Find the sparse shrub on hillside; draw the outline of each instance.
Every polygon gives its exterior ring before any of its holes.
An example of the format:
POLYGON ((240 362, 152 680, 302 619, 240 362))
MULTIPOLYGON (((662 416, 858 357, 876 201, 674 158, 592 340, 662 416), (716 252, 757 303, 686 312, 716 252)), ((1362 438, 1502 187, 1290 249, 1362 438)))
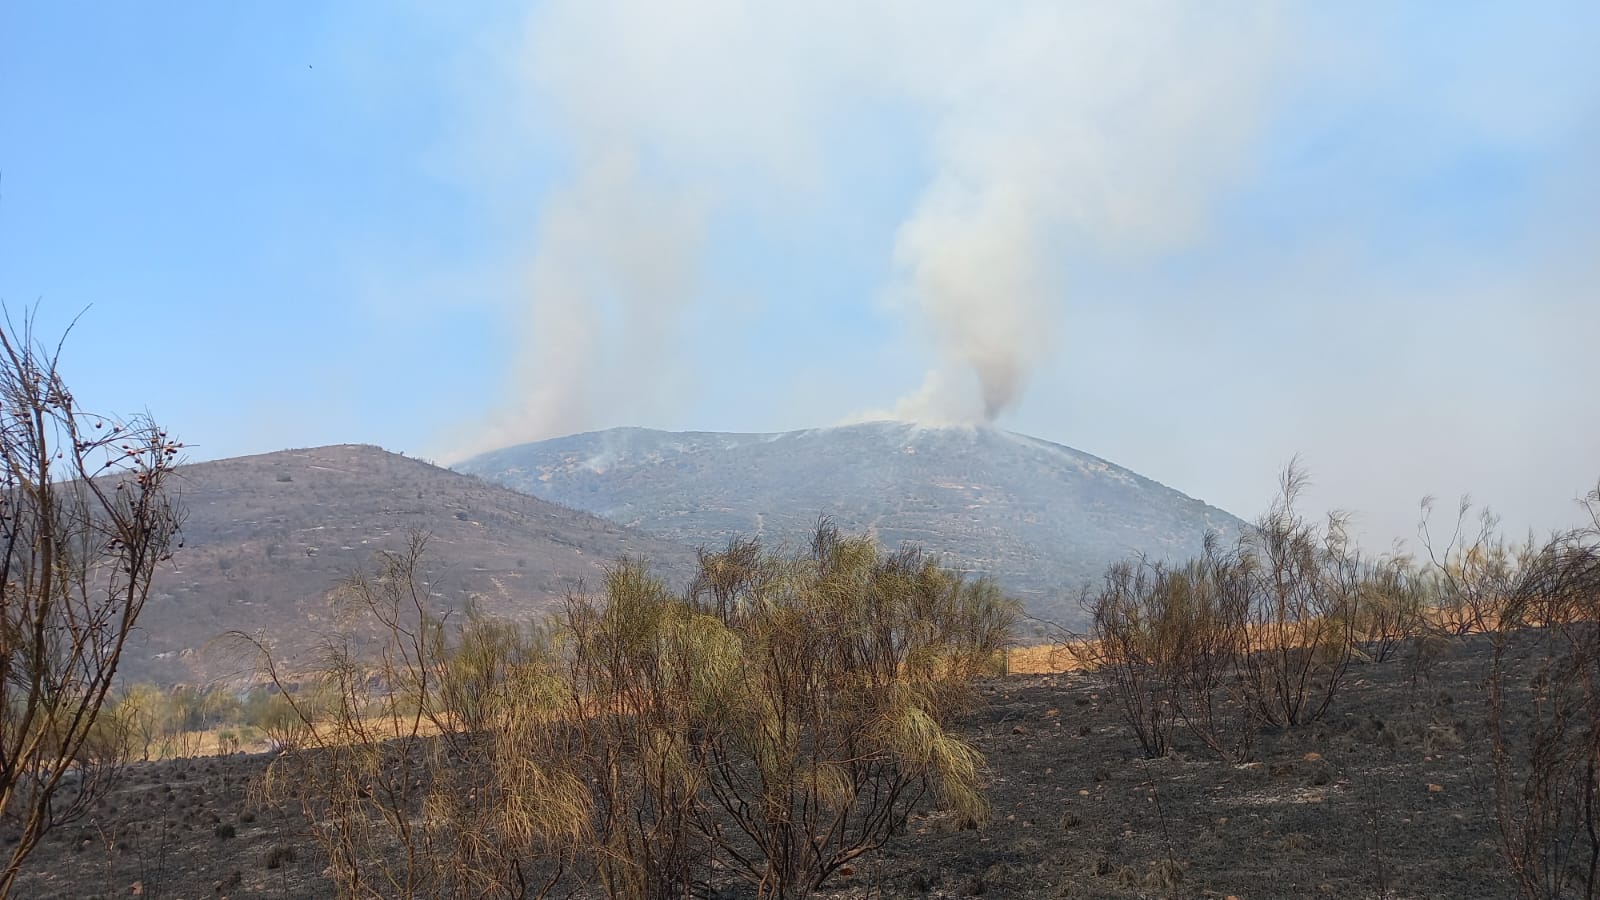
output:
POLYGON ((58 354, 35 342, 26 317, 19 328, 8 319, 0 324, 0 599, 0 816, 11 836, 0 873, 0 897, 9 896, 23 863, 51 828, 83 818, 110 787, 127 755, 126 732, 113 717, 102 719, 125 645, 148 597, 155 570, 168 557, 182 517, 165 492, 181 447, 149 419, 119 420, 81 411, 57 369, 58 354))

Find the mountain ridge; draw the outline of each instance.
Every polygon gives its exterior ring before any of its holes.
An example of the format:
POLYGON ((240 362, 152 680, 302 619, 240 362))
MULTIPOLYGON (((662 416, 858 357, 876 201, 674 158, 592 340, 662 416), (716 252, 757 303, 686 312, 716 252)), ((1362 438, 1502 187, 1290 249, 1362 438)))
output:
POLYGON ((1159 559, 1180 559, 1198 551, 1206 531, 1236 532, 1245 525, 1237 517, 1103 458, 1036 437, 983 426, 927 426, 892 421, 768 433, 672 432, 633 427, 587 432, 490 451, 457 464, 455 468, 532 495, 574 507, 680 543, 715 546, 738 534, 795 542, 824 514, 846 529, 872 532, 886 544, 917 543, 957 568, 988 573, 1040 615, 1071 619, 1077 616, 1076 600, 1112 560, 1140 553, 1159 559))
POLYGON ((369 569, 378 552, 403 550, 414 531, 430 535, 425 571, 440 596, 441 607, 461 609, 469 601, 488 614, 521 618, 538 615, 581 582, 596 583, 605 567, 624 555, 647 555, 668 575, 686 574, 692 551, 603 519, 370 445, 342 444, 280 451, 185 464, 178 469, 172 486, 187 515, 173 563, 158 572, 133 644, 124 658, 123 678, 164 682, 203 680, 248 669, 252 661, 231 656, 213 640, 226 631, 267 634, 291 657, 306 653, 322 635, 337 628, 329 593, 340 580, 359 569, 369 569))

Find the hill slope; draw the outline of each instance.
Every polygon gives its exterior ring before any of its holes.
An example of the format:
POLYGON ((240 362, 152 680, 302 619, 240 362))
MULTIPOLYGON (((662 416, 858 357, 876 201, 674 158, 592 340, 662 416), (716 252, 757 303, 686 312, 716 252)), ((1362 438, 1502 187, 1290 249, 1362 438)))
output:
POLYGON ((675 433, 629 428, 582 434, 508 448, 474 457, 455 468, 545 499, 576 507, 681 543, 716 545, 739 533, 800 542, 821 513, 848 530, 871 529, 886 546, 915 541, 956 566, 989 573, 1041 615, 1075 618, 1079 589, 1097 579, 1107 563, 1138 551, 1156 558, 1182 558, 1197 551, 1207 530, 1231 531, 1244 525, 1236 517, 1106 461, 1059 444, 989 428, 928 428, 899 423, 869 424, 774 434, 675 433))
POLYGON ((171 681, 217 674, 249 663, 216 648, 200 652, 213 637, 228 630, 263 631, 289 649, 303 649, 333 624, 326 595, 337 580, 370 563, 377 551, 403 549, 413 528, 430 532, 429 569, 447 603, 472 598, 487 612, 502 615, 530 614, 545 608, 579 579, 594 583, 605 565, 625 554, 644 554, 671 570, 691 560, 688 550, 595 517, 371 446, 341 445, 212 461, 182 466, 176 486, 188 513, 174 566, 160 573, 140 622, 142 630, 123 665, 125 678, 171 681))

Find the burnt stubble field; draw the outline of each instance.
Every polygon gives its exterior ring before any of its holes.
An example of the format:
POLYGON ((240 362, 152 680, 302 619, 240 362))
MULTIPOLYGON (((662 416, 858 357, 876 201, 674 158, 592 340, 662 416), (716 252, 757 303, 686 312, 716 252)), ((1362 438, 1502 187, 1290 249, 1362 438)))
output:
MULTIPOLYGON (((1251 762, 1225 763, 1179 732, 1172 755, 1144 760, 1109 693, 1085 674, 1031 675, 985 681, 959 729, 986 754, 991 821, 976 830, 960 830, 950 815, 930 807, 913 814, 905 834, 827 883, 821 896, 875 898, 963 897, 1264 898, 1333 897, 1454 898, 1514 896, 1516 889, 1499 854, 1483 684, 1489 670, 1489 641, 1478 636, 1404 649, 1387 661, 1354 665, 1328 716, 1318 724, 1260 734, 1251 762)), ((17 894, 24 897, 305 898, 333 896, 326 860, 297 808, 262 806, 253 789, 272 757, 256 754, 136 765, 90 820, 54 831, 29 861, 17 894)), ((553 896, 601 896, 579 869, 553 896)), ((717 888, 726 898, 753 895, 731 879, 717 888)))

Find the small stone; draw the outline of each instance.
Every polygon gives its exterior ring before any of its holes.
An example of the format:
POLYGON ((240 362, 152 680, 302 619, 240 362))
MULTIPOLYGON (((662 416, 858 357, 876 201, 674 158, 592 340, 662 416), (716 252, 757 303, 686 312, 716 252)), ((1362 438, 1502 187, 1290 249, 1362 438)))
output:
POLYGON ((1429 793, 1440 793, 1444 791, 1443 785, 1434 783, 1430 783, 1426 786, 1429 793))

